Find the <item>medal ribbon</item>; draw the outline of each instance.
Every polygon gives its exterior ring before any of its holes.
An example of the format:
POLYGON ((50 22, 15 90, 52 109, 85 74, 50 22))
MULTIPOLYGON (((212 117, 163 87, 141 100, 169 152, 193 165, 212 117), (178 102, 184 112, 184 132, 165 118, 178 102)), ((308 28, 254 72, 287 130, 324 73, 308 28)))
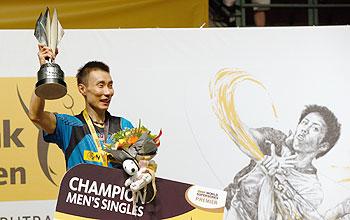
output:
MULTIPOLYGON (((83 116, 88 126, 89 130, 91 134, 96 147, 102 159, 102 164, 104 167, 108 167, 108 164, 107 153, 102 150, 102 147, 99 139, 97 135, 96 131, 94 127, 91 119, 86 109, 84 109, 83 114, 83 116)), ((109 123, 109 119, 108 119, 105 124, 104 129, 104 142, 106 142, 108 135, 109 123)))

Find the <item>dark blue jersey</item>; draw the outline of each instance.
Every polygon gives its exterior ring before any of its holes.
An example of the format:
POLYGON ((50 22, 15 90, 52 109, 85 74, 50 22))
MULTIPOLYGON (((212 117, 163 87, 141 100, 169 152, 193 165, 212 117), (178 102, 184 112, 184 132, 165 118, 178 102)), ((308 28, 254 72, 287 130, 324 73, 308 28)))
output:
MULTIPOLYGON (((89 130, 88 126, 85 121, 81 112, 81 114, 74 116, 63 114, 55 114, 56 118, 56 128, 53 134, 44 134, 44 141, 57 144, 61 148, 65 155, 67 169, 69 169, 76 165, 83 163, 93 164, 102 166, 102 159, 94 142, 89 130)), ((121 117, 111 116, 107 111, 106 116, 106 120, 109 120, 108 136, 106 141, 107 145, 111 143, 111 135, 121 130, 128 128, 133 128, 133 125, 127 120, 121 117)), ((94 128, 99 136, 103 135, 103 129, 96 127, 94 128)), ((115 164, 109 162, 108 166, 112 168, 115 164)), ((102 148, 104 148, 103 142, 104 141, 100 140, 102 148)))

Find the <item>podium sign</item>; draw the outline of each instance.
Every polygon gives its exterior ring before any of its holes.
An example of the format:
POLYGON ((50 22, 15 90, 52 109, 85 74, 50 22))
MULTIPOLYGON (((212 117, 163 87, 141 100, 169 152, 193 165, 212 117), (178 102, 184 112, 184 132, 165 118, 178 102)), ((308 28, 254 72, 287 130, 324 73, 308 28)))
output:
POLYGON ((128 177, 123 170, 109 168, 87 164, 83 164, 70 169, 65 175, 61 183, 54 219, 117 219, 130 220, 134 219, 151 220, 169 219, 180 220, 185 219, 218 220, 222 220, 224 215, 224 208, 226 197, 226 192, 219 190, 182 183, 159 178, 156 178, 157 193, 155 199, 148 203, 153 194, 153 189, 150 183, 146 191, 142 190, 136 194, 136 202, 133 201, 132 192, 124 186, 124 182, 128 177))

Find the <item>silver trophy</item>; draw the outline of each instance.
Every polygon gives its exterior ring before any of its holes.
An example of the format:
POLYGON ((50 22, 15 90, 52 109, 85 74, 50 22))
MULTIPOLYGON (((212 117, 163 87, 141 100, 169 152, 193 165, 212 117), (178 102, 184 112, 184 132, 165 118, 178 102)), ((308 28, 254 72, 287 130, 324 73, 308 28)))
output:
MULTIPOLYGON (((36 83, 36 87, 35 91, 36 95, 42 98, 51 100, 60 98, 66 95, 67 91, 66 84, 64 81, 64 74, 59 65, 55 63, 50 59, 45 62, 46 63, 42 65, 37 73, 38 82, 36 83)), ((63 28, 62 27, 58 20, 57 15, 56 8, 53 14, 52 20, 50 23, 50 12, 48 7, 44 15, 41 13, 36 23, 34 35, 40 44, 43 44, 49 47, 55 53, 58 44, 62 38, 64 34, 63 28)))

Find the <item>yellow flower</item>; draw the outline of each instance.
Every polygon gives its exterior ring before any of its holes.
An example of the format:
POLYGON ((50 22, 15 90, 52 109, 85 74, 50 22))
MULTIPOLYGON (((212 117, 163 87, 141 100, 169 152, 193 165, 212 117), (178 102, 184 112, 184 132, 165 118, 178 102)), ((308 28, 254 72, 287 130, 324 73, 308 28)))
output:
POLYGON ((118 142, 118 144, 122 144, 121 145, 125 143, 126 143, 126 139, 124 137, 123 139, 119 139, 118 142))

